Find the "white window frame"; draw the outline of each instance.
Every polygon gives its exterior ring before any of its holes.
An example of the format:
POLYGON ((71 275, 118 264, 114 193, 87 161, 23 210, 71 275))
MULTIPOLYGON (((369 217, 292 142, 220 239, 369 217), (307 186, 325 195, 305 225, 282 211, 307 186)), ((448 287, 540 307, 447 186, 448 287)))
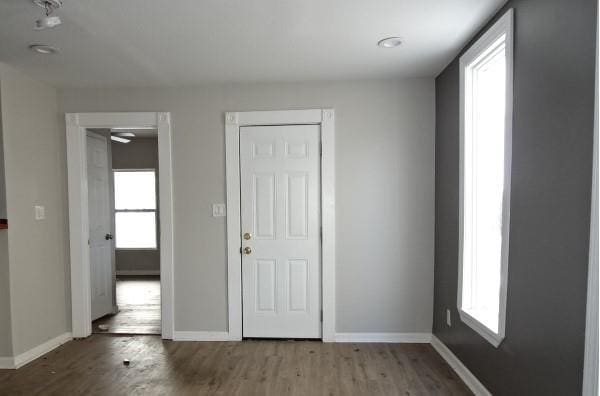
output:
POLYGON ((154 172, 155 180, 155 209, 117 209, 115 207, 113 216, 115 217, 115 250, 120 251, 154 251, 159 250, 160 243, 158 230, 159 228, 159 217, 158 192, 156 188, 157 185, 158 173, 155 168, 145 168, 125 169, 112 169, 113 175, 117 172, 154 172), (153 212, 155 215, 155 237, 156 245, 155 247, 139 248, 128 248, 118 247, 116 243, 118 236, 116 230, 116 214, 120 212, 123 213, 148 213, 153 212))
POLYGON ((459 251, 457 301, 457 307, 461 320, 497 348, 505 337, 506 307, 507 294, 510 210, 511 165, 512 159, 512 124, 513 88, 513 9, 509 9, 502 17, 479 38, 460 58, 460 146, 459 179, 459 251), (464 191, 465 125, 465 83, 466 79, 465 70, 474 60, 499 39, 503 35, 505 35, 506 71, 505 143, 505 154, 504 191, 502 213, 501 274, 500 282, 499 311, 498 332, 494 332, 474 317, 462 309, 463 281, 463 268, 464 218, 464 191))

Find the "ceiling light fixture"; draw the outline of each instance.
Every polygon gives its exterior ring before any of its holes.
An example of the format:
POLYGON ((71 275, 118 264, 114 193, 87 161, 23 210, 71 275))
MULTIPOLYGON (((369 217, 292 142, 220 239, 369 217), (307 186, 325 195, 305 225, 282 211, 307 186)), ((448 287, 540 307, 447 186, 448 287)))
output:
POLYGON ((135 134, 131 132, 110 132, 115 134, 115 136, 127 138, 131 137, 135 137, 135 134))
POLYGON ((111 136, 111 140, 114 141, 122 143, 128 143, 132 140, 116 136, 111 136))
POLYGON ((59 16, 51 16, 54 11, 62 6, 62 0, 34 0, 35 4, 45 9, 45 16, 41 18, 36 20, 34 28, 36 30, 43 30, 55 27, 63 23, 59 16))
POLYGON ((47 45, 41 44, 31 44, 30 46, 29 44, 29 49, 40 54, 44 54, 46 55, 51 54, 55 54, 59 52, 59 49, 55 47, 47 45))
POLYGON ((139 127, 141 126, 126 126, 124 127, 115 127, 110 129, 111 132, 127 131, 136 130, 153 130, 157 128, 155 127, 151 127, 145 126, 139 127))
POLYGON ((403 42, 403 40, 399 37, 388 37, 381 40, 377 43, 378 46, 382 48, 395 48, 400 46, 403 42))

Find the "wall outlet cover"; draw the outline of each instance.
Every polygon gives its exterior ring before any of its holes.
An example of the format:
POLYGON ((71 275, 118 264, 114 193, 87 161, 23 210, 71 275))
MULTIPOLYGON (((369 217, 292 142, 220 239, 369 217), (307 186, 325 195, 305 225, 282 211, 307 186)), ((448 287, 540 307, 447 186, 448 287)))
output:
POLYGON ((222 217, 226 216, 226 205, 223 203, 219 203, 221 204, 213 204, 212 207, 212 213, 213 217, 222 217))
POLYGON ((34 205, 35 215, 35 220, 41 220, 45 219, 45 207, 36 205, 35 207, 34 205))

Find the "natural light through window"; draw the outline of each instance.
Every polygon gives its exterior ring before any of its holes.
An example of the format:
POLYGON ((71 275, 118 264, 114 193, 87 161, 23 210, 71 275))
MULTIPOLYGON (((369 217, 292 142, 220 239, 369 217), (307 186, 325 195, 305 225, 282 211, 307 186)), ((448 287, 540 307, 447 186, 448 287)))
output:
POLYGON ((117 249, 152 249, 157 248, 156 207, 156 176, 154 170, 119 170, 114 172, 115 212, 116 244, 117 249))
POLYGON ((512 63, 510 47, 512 43, 511 13, 507 14, 461 57, 461 97, 463 111, 461 129, 461 258, 459 280, 459 307, 462 319, 486 338, 496 345, 503 339, 506 292, 506 274, 508 243, 508 203, 510 187, 510 135, 510 119, 507 105, 512 99, 508 97, 512 63))

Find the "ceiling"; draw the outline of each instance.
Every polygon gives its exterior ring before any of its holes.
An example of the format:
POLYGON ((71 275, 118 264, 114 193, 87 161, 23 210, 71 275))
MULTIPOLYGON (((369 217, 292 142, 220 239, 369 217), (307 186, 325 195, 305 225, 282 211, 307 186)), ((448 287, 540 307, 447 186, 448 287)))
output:
POLYGON ((50 30, 33 31, 34 21, 42 15, 42 9, 34 5, 32 0, 1 0, 0 5, 0 61, 21 69, 33 77, 60 87, 129 86, 178 86, 219 82, 266 82, 401 77, 427 77, 437 75, 481 25, 503 4, 505 0, 206 0, 201 1, 183 0, 64 0, 64 6, 56 12, 64 21, 63 25, 50 30), (60 48, 60 55, 39 55, 27 49, 28 45, 34 43, 49 44, 60 48), (404 44, 396 49, 377 48, 376 41, 389 36, 402 36, 404 44))

